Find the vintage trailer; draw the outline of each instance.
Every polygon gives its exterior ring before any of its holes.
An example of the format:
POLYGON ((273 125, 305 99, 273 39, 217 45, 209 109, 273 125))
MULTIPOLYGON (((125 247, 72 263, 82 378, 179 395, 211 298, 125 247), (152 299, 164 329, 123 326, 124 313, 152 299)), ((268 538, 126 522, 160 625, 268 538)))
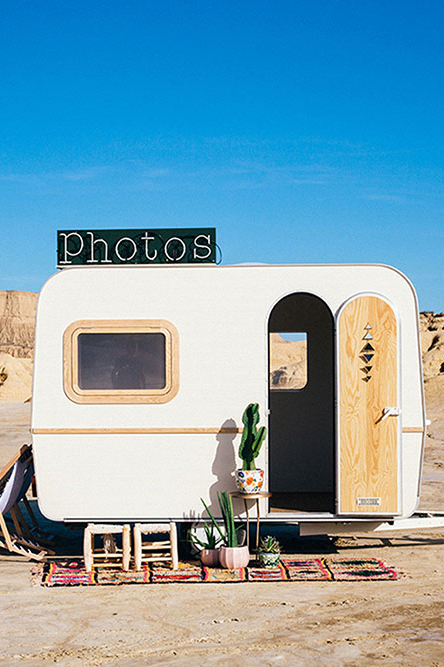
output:
MULTIPOLYGON (((407 525, 419 502, 425 427, 417 300, 411 283, 396 269, 379 265, 184 265, 176 266, 101 266, 65 268, 45 283, 38 301, 32 415, 33 444, 40 510, 50 519, 70 522, 170 520, 189 521, 202 515, 201 496, 217 515, 217 491, 234 491, 243 410, 249 402, 258 402, 269 433, 257 464, 265 470, 265 488, 273 494, 260 505, 262 521, 299 522, 302 533, 373 529, 407 525)), ((235 506, 242 516, 242 503, 235 506)))

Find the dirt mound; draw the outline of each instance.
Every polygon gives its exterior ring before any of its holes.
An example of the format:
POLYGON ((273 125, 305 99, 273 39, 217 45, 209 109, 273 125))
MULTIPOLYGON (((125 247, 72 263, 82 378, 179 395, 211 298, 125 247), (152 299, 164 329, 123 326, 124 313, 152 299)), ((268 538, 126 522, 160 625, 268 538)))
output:
POLYGON ((16 358, 9 354, 0 351, 0 401, 14 402, 18 401, 23 402, 30 398, 32 389, 32 360, 16 358))
POLYGON ((14 357, 32 359, 34 346, 34 337, 36 306, 38 294, 36 293, 20 291, 0 291, 0 352, 4 352, 14 357))
POLYGON ((444 313, 424 312, 420 314, 420 326, 424 379, 427 380, 433 377, 444 373, 444 313))

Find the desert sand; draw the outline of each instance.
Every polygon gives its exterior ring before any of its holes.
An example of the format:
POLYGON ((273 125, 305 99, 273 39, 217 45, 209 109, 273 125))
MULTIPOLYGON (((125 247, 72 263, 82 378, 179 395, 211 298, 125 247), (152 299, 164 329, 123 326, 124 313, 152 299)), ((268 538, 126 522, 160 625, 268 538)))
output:
MULTIPOLYGON (((243 665, 247 662, 262 665, 372 665, 376 664, 444 666, 444 530, 386 534, 381 538, 365 535, 352 539, 298 538, 296 528, 286 527, 283 533, 287 553, 379 558, 395 568, 400 575, 398 581, 211 584, 171 584, 167 585, 73 588, 44 588, 32 585, 31 572, 33 564, 0 550, 0 596, 1 603, 0 666, 22 664, 33 667, 54 663, 69 667, 80 665, 107 665, 123 667, 153 664, 193 665, 198 664, 243 665)), ((422 509, 444 509, 444 316, 428 313, 421 316, 427 411, 431 424, 427 434, 421 504, 422 509)), ((0 467, 25 443, 29 441, 30 405, 5 399, 0 404, 0 467)), ((30 345, 27 322, 2 351, 21 361, 30 345)), ((81 553, 81 533, 54 525, 66 553, 81 553)), ((290 346, 283 345, 276 359, 276 369, 289 365, 285 356, 290 346)), ((9 322, 13 313, 18 300, 9 301, 9 322)))
MULTIPOLYGON (((2 630, 0 638, 0 665, 24 664, 33 667, 55 662, 63 666, 86 665, 109 665, 123 667, 151 664, 191 665, 196 664, 243 665, 247 661, 262 665, 358 665, 390 664, 444 666, 444 530, 389 534, 382 539, 363 535, 356 539, 298 538, 294 528, 288 528, 285 535, 288 553, 380 558, 401 573, 398 581, 211 584, 171 584, 167 585, 76 588, 44 588, 32 585, 30 572, 33 565, 17 556, 0 553, 0 585, 2 630)), ((436 376, 426 382, 428 414, 432 421, 427 440, 421 507, 425 509, 444 509, 444 376, 436 376)), ((29 441, 29 404, 5 403, 0 405, 0 464, 4 463, 23 442, 29 441)), ((56 526, 67 548, 80 554, 81 534, 56 526)))

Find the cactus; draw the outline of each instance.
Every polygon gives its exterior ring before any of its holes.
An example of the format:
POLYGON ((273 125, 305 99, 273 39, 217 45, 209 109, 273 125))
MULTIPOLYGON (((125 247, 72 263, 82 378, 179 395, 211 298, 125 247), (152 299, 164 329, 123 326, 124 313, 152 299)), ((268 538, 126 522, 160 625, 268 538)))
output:
POLYGON ((259 403, 250 403, 245 410, 242 417, 244 425, 239 451, 239 456, 243 461, 243 470, 256 470, 254 460, 258 455, 266 435, 267 430, 264 425, 258 429, 257 426, 260 418, 259 413, 259 403))

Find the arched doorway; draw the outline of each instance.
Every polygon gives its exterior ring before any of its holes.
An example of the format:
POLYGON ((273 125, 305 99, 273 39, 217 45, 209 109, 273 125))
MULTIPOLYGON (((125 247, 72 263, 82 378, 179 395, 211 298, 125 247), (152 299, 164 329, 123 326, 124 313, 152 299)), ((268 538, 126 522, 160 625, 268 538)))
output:
POLYGON ((269 349, 269 488, 273 495, 270 501, 270 511, 335 512, 335 387, 334 320, 332 312, 323 300, 313 294, 300 292, 287 295, 277 303, 270 314, 268 327, 269 349))

